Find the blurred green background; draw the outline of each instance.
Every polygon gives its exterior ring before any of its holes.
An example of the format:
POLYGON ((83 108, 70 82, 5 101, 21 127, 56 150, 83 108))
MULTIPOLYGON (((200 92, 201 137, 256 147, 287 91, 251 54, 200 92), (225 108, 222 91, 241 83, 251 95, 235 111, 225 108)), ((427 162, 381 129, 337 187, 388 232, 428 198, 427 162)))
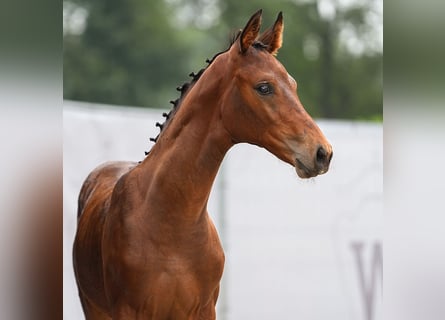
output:
POLYGON ((64 99, 102 103, 157 108, 170 108, 169 101, 177 97, 176 87, 189 79, 187 75, 206 66, 205 59, 227 48, 231 34, 244 26, 250 16, 259 8, 263 9, 263 30, 273 23, 279 11, 283 11, 285 27, 283 45, 277 57, 299 84, 298 94, 308 112, 315 117, 381 121, 383 113, 382 91, 383 43, 383 4, 381 0, 257 0, 253 1, 225 0, 71 0, 63 2, 63 20, 63 89, 64 99))

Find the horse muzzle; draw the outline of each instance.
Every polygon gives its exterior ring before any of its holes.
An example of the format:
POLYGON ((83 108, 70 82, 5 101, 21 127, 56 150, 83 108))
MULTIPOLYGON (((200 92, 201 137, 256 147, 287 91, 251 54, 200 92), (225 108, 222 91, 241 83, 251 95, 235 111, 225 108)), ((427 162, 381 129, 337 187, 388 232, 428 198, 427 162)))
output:
POLYGON ((295 167, 297 175, 301 178, 305 179, 310 178, 326 173, 329 169, 330 162, 332 158, 333 154, 332 147, 330 146, 326 147, 320 146, 317 149, 312 165, 305 164, 303 160, 298 158, 295 159, 295 167))

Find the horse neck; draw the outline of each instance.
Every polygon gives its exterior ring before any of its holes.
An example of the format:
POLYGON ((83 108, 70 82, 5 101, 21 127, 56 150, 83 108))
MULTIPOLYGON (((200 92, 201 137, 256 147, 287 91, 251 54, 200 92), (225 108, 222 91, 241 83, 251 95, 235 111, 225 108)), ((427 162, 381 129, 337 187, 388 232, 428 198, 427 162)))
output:
POLYGON ((162 216, 172 218, 178 224, 180 220, 195 222, 206 215, 206 207, 211 188, 221 163, 226 153, 233 144, 230 136, 222 124, 220 114, 222 103, 221 79, 212 78, 204 73, 200 80, 189 90, 176 113, 163 130, 158 140, 148 156, 140 165, 142 172, 140 181, 145 184, 147 206, 153 211, 153 208, 159 208, 159 212, 162 216))

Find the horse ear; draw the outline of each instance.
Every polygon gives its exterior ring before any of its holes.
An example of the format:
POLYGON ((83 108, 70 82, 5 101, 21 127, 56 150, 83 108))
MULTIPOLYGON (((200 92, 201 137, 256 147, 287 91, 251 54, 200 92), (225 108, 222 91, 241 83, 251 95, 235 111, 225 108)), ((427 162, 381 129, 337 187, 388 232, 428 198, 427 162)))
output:
POLYGON ((278 51, 282 45, 282 36, 284 27, 283 18, 282 12, 280 12, 273 26, 268 29, 260 36, 259 41, 260 41, 267 46, 267 49, 271 54, 276 55, 278 51))
POLYGON ((256 39, 259 33, 260 27, 261 25, 262 9, 260 9, 251 17, 244 28, 241 33, 240 40, 240 47, 241 53, 245 53, 247 50, 253 43, 256 39))

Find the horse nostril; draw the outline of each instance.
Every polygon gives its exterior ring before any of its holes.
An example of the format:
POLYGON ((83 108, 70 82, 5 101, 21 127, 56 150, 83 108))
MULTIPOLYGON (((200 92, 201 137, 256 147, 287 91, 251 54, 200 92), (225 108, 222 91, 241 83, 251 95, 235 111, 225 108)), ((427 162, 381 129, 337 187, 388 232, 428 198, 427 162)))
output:
POLYGON ((316 154, 316 160, 318 164, 324 165, 328 162, 327 153, 323 147, 319 147, 316 154))

